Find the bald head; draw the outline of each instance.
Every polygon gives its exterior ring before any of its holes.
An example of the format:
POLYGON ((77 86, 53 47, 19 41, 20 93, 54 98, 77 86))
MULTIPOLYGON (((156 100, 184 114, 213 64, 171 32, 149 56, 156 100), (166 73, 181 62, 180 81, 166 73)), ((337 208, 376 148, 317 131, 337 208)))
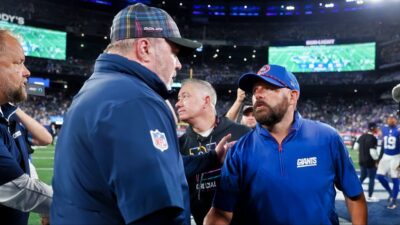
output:
POLYGON ((27 79, 30 74, 29 70, 24 66, 25 58, 24 52, 21 45, 18 40, 11 32, 4 30, 0 30, 0 104, 11 102, 16 103, 25 100, 27 96, 26 89, 27 79))
POLYGON ((10 31, 6 30, 4 30, 0 29, 0 55, 2 55, 6 53, 7 48, 8 48, 10 43, 13 43, 13 45, 16 41, 19 45, 19 42, 16 36, 13 35, 10 31))

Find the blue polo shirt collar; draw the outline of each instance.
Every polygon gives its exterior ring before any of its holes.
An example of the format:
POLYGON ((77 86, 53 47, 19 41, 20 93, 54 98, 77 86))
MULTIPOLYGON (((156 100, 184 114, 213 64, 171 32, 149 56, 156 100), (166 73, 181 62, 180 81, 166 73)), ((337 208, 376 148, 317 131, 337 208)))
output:
MULTIPOLYGON (((302 117, 298 111, 295 111, 294 116, 294 120, 293 122, 289 133, 296 132, 299 130, 302 124, 304 119, 302 117)), ((256 127, 256 131, 260 134, 267 137, 272 137, 272 136, 269 131, 262 127, 263 126, 259 123, 257 123, 256 127)))

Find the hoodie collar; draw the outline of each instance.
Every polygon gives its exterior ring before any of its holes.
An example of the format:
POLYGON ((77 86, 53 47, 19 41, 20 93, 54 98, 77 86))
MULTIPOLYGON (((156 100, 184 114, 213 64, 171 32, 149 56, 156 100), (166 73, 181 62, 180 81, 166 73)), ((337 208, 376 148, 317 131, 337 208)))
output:
POLYGON ((130 60, 125 57, 115 54, 108 54, 104 53, 99 56, 96 61, 94 69, 95 72, 103 72, 107 71, 112 72, 117 72, 129 75, 136 77, 141 80, 145 83, 152 89, 165 99, 171 96, 172 91, 169 91, 166 86, 156 74, 142 65, 132 60, 130 60))

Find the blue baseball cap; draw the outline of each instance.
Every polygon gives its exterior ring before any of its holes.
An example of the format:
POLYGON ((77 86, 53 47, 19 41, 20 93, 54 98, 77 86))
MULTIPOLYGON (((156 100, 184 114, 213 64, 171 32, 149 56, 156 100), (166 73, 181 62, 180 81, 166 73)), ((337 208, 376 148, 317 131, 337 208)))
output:
POLYGON ((159 8, 151 7, 141 3, 139 3, 128 6, 120 11, 114 18, 112 23, 110 35, 111 43, 120 40, 126 39, 151 37, 156 38, 164 38, 171 42, 173 42, 184 50, 192 50, 201 47, 201 43, 187 39, 181 37, 179 30, 175 22, 167 12, 159 8))
POLYGON ((295 76, 290 72, 285 69, 287 68, 277 65, 265 65, 256 73, 247 73, 242 75, 239 79, 239 88, 247 92, 252 92, 254 84, 259 81, 263 81, 275 86, 283 88, 288 88, 292 90, 300 91, 300 87, 298 82, 295 76))

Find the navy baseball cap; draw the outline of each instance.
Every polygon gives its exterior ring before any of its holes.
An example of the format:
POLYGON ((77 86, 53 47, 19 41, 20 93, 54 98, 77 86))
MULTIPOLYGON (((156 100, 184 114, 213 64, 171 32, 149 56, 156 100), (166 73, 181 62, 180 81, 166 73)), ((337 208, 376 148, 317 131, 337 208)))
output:
POLYGON ((283 88, 288 88, 292 90, 300 91, 300 87, 298 82, 295 76, 290 72, 285 69, 287 68, 277 65, 265 65, 256 73, 247 73, 243 75, 239 78, 239 88, 247 92, 252 92, 254 84, 259 81, 263 81, 275 86, 283 88))
POLYGON ((253 106, 251 105, 245 105, 243 108, 242 113, 246 115, 248 113, 253 111, 253 106))
POLYGON ((124 39, 148 37, 159 38, 164 38, 173 43, 179 46, 182 50, 186 51, 190 50, 191 51, 197 48, 201 47, 201 43, 187 39, 181 37, 178 27, 170 15, 165 11, 159 8, 154 7, 150 7, 141 3, 139 3, 128 6, 120 11, 114 18, 110 34, 111 43, 124 39))
POLYGON ((373 122, 369 122, 371 123, 368 123, 368 128, 371 130, 377 128, 377 124, 373 122))

